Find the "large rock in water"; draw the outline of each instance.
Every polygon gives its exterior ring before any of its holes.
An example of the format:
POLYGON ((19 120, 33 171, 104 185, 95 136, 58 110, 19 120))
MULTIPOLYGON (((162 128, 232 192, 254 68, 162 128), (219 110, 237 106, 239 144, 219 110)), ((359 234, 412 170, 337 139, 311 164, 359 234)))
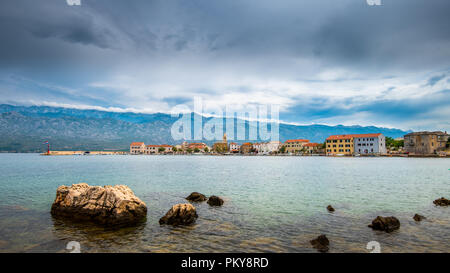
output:
POLYGON ((85 183, 81 183, 70 186, 62 186, 58 187, 55 200, 52 206, 51 211, 52 215, 57 216, 61 216, 74 219, 94 221, 95 222, 108 225, 121 225, 134 224, 141 221, 146 218, 147 210, 146 204, 137 197, 134 194, 130 188, 124 185, 108 186, 90 186, 85 183))
POLYGON ((329 249, 329 241, 326 235, 321 235, 314 239, 309 242, 313 245, 314 249, 315 248, 321 252, 327 252, 329 249))
POLYGON ((418 214, 415 214, 413 217, 414 220, 418 222, 422 221, 422 220, 426 219, 426 217, 418 214))
POLYGON ((375 230, 379 230, 389 232, 399 229, 400 225, 400 221, 395 217, 391 216, 392 217, 385 217, 379 216, 373 220, 371 224, 367 226, 375 230))
POLYGON ((443 197, 439 199, 437 199, 434 201, 432 202, 437 206, 449 206, 450 204, 450 200, 447 199, 443 197))
POLYGON ((209 204, 211 206, 222 206, 224 202, 220 197, 216 196, 213 195, 208 198, 207 204, 209 204))
POLYGON ((200 193, 196 192, 192 192, 187 198, 186 196, 186 200, 193 202, 202 202, 207 200, 206 196, 200 193))
POLYGON ((160 224, 167 224, 176 226, 177 225, 189 225, 194 223, 198 217, 197 213, 196 212, 196 208, 191 204, 186 204, 178 204, 173 206, 159 221, 160 224))

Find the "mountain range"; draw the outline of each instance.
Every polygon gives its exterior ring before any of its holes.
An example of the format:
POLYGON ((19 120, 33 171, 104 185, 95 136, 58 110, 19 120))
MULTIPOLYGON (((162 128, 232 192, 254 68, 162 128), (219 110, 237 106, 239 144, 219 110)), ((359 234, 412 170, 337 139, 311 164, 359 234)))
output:
MULTIPOLYGON (((43 141, 49 141, 53 150, 128 150, 130 142, 137 141, 142 141, 148 144, 177 144, 182 141, 175 141, 171 135, 172 124, 180 118, 162 113, 149 114, 126 112, 113 112, 94 110, 82 110, 69 108, 42 106, 19 106, 0 104, 0 152, 43 152, 46 148, 43 141)), ((347 126, 341 125, 333 126, 316 124, 312 125, 293 125, 281 123, 279 127, 280 141, 299 138, 308 139, 312 142, 323 142, 329 135, 340 134, 378 133, 394 138, 402 136, 408 132, 398 129, 394 129, 371 126, 347 126)), ((211 144, 213 141, 196 140, 211 144)), ((203 117, 203 121, 207 122, 210 118, 203 117)), ((247 129, 250 124, 246 123, 247 129)))

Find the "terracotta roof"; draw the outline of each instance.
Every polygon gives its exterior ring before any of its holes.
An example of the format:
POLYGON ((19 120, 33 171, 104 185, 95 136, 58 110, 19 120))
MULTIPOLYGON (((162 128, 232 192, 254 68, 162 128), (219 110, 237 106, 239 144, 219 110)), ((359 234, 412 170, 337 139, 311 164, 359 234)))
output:
POLYGON ((381 135, 381 133, 371 133, 367 134, 353 134, 353 137, 359 137, 357 138, 364 137, 379 137, 377 136, 381 135))
POLYGON ((302 142, 309 142, 309 140, 305 139, 292 139, 290 140, 286 140, 285 143, 302 142))
POLYGON ((133 142, 129 145, 132 146, 139 146, 144 145, 144 142, 133 142))
POLYGON ((328 137, 327 140, 332 140, 347 139, 351 138, 372 137, 377 137, 382 134, 380 133, 371 133, 367 134, 356 134, 338 135, 333 135, 328 137))
POLYGON ((192 143, 187 146, 190 148, 198 148, 202 149, 206 147, 206 144, 202 143, 192 143))
POLYGON ((170 145, 162 144, 164 145, 146 145, 146 147, 173 147, 170 145))
POLYGON ((314 147, 322 145, 318 143, 308 143, 303 146, 310 147, 314 147))
POLYGON ((336 140, 345 139, 349 139, 353 138, 353 135, 349 135, 351 134, 347 135, 334 135, 330 136, 325 140, 336 140))
POLYGON ((252 146, 252 143, 248 142, 246 143, 244 143, 240 146, 244 146, 244 145, 248 146, 252 146))

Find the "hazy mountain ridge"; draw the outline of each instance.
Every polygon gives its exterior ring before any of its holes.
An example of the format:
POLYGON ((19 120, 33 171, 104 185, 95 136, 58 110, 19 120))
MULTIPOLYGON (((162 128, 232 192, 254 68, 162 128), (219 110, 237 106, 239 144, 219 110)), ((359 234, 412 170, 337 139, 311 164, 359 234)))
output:
MULTIPOLYGON (((117 150, 127 150, 131 141, 143 141, 147 143, 162 144, 162 143, 175 144, 182 142, 173 140, 170 133, 171 126, 178 118, 162 113, 151 114, 110 112, 94 110, 82 110, 66 108, 42 106, 22 106, 0 105, 0 132, 2 136, 0 140, 0 151, 27 152, 39 152, 45 150, 44 140, 49 140, 53 150, 96 150, 100 149, 117 150)), ((407 132, 397 129, 382 128, 371 126, 367 127, 359 126, 344 126, 310 125, 300 126, 284 124, 280 124, 280 141, 295 138, 305 138, 315 142, 323 142, 327 136, 334 134, 365 133, 380 132, 387 136, 396 137, 402 136, 407 132)), ((204 121, 209 120, 204 117, 204 121)))

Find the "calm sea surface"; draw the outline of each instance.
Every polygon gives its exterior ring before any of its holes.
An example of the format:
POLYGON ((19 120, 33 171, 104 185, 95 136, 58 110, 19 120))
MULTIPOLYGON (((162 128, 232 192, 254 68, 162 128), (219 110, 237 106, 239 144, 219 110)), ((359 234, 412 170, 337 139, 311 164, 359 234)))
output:
POLYGON ((68 252, 65 245, 72 240, 80 242, 82 252, 316 252, 308 241, 324 233, 330 240, 330 252, 370 252, 366 248, 368 241, 379 241, 382 252, 450 252, 450 207, 435 207, 432 201, 443 196, 450 199, 450 159, 418 158, 329 158, 325 157, 211 156, 40 156, 36 154, 0 154, 0 252, 68 252), (91 185, 127 184, 148 206, 147 222, 135 227, 118 229, 104 228, 95 225, 75 223, 52 218, 50 210, 58 185, 69 185, 83 181, 91 185), (224 207, 212 208, 205 203, 195 204, 199 217, 195 225, 188 227, 159 226, 158 221, 174 204, 187 202, 183 199, 193 191, 224 197, 224 207), (402 228, 392 233, 374 231, 366 226, 378 215, 398 217, 402 228), (428 219, 417 224, 412 218, 415 213, 425 215, 428 219), (330 204, 337 210, 333 213, 328 213, 325 207, 330 204))

